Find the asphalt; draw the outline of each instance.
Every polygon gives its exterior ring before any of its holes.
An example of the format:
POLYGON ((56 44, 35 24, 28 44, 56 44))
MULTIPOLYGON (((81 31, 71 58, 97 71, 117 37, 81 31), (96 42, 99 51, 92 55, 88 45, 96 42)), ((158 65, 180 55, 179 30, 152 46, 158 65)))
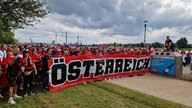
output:
MULTIPOLYGON (((173 77, 155 74, 146 74, 142 76, 137 76, 120 78, 111 80, 107 80, 108 82, 116 84, 134 90, 147 94, 163 99, 178 103, 188 106, 191 106, 192 108, 192 82, 190 81, 183 80, 173 77)), ((190 76, 192 75, 190 69, 189 71, 189 67, 185 67, 184 69, 183 67, 183 75, 190 76)))

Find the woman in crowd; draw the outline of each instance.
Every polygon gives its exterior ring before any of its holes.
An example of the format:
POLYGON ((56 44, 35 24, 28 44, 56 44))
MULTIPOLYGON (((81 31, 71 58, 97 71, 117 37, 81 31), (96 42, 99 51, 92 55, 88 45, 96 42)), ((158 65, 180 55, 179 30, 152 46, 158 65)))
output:
POLYGON ((20 64, 22 64, 22 68, 24 81, 24 97, 28 96, 28 91, 27 93, 28 85, 29 85, 30 90, 30 94, 33 95, 35 95, 33 87, 33 80, 34 82, 33 77, 33 73, 34 71, 36 76, 37 75, 37 71, 33 60, 32 59, 29 55, 29 51, 28 50, 24 50, 23 53, 22 63, 20 64))
POLYGON ((32 58, 35 64, 37 71, 37 75, 35 75, 35 84, 38 85, 42 82, 42 70, 43 66, 42 59, 42 52, 41 51, 43 50, 39 49, 38 50, 38 54, 37 51, 36 47, 33 47, 32 50, 32 58))

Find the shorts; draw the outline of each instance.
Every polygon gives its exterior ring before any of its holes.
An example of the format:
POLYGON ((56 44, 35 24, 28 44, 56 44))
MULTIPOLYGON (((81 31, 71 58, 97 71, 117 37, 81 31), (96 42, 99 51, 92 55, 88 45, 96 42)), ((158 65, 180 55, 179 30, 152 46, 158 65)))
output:
POLYGON ((8 87, 14 87, 15 85, 20 83, 21 79, 19 76, 12 76, 8 78, 8 87))

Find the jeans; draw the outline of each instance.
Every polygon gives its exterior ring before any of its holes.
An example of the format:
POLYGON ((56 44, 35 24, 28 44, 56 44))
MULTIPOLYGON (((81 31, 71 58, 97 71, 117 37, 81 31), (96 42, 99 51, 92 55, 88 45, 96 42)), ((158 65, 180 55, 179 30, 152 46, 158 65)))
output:
POLYGON ((49 78, 49 74, 47 73, 43 73, 43 89, 47 89, 48 85, 49 78))

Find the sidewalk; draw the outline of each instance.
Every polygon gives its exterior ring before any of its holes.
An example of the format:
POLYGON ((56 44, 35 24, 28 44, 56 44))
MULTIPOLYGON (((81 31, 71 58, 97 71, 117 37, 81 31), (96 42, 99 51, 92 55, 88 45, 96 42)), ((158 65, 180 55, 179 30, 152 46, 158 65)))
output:
POLYGON ((168 100, 185 105, 190 106, 192 107, 192 82, 188 81, 180 80, 173 77, 170 77, 154 74, 150 75, 139 76, 129 77, 125 77, 120 79, 108 80, 108 82, 109 82, 120 85, 121 86, 129 88, 140 92, 158 97, 162 99, 168 100))

